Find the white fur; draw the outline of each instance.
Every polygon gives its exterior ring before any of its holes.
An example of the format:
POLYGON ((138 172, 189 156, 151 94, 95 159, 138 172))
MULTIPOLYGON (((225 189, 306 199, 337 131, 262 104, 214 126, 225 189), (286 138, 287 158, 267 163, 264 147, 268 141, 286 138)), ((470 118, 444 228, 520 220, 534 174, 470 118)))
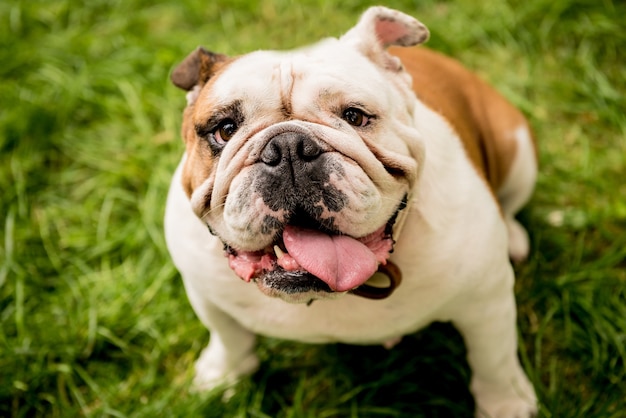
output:
POLYGON ((533 192, 538 170, 534 147, 529 129, 525 124, 517 128, 511 135, 516 143, 516 154, 508 175, 497 194, 505 219, 509 235, 509 253, 512 260, 518 262, 525 260, 529 252, 529 239, 526 230, 513 216, 527 203, 533 192))
MULTIPOLYGON (((239 279, 230 269, 219 239, 211 235, 206 226, 195 214, 181 186, 182 161, 173 178, 167 202, 165 229, 168 248, 181 275, 191 304, 200 319, 211 331, 211 340, 196 365, 195 386, 200 389, 208 389, 254 370, 259 362, 254 352, 255 334, 313 343, 385 344, 390 347, 404 335, 412 333, 433 321, 452 321, 464 337, 473 374, 471 388, 477 400, 477 416, 509 418, 530 416, 536 409, 535 394, 517 359, 516 310, 513 290, 514 274, 507 255, 509 218, 504 220, 492 195, 467 158, 458 136, 440 116, 413 98, 411 105, 414 119, 399 121, 405 114, 391 112, 385 122, 391 125, 410 125, 420 131, 404 141, 420 141, 420 146, 411 143, 383 144, 387 148, 394 146, 401 148, 404 155, 416 159, 422 171, 419 180, 412 185, 411 200, 391 259, 402 271, 403 281, 398 290, 386 299, 375 301, 348 294, 333 300, 317 300, 310 305, 294 304, 264 295, 257 286, 239 279)), ((514 180, 519 173, 528 179, 532 171, 526 160, 528 134, 519 129, 516 134, 520 147, 513 172, 503 188, 503 198, 507 203, 506 215, 528 199, 529 189, 514 180)), ((306 98, 305 92, 295 92, 297 97, 306 98)), ((372 91, 382 87, 364 85, 372 91)), ((336 48, 326 42, 322 48, 336 48)), ((354 68, 354 74, 365 69, 354 68)))
POLYGON ((513 273, 506 254, 507 240, 506 227, 488 190, 466 158, 458 138, 437 114, 420 105, 416 118, 425 136, 438 139, 427 144, 425 165, 420 183, 392 259, 401 268, 404 278, 401 288, 388 299, 373 301, 350 295, 337 300, 318 300, 310 306, 290 304, 261 294, 257 287, 236 277, 229 267, 220 240, 210 235, 206 227, 194 214, 180 184, 180 168, 176 171, 168 199, 165 223, 168 246, 175 263, 182 275, 191 304, 201 320, 211 331, 211 342, 196 365, 196 387, 208 388, 253 370, 257 363, 253 350, 253 333, 312 343, 339 342, 359 344, 380 344, 414 332, 433 321, 453 321, 465 338, 474 375, 472 388, 481 408, 495 417, 529 416, 507 414, 507 409, 531 412, 534 407, 534 393, 519 364, 516 355, 515 301, 512 291, 513 273))

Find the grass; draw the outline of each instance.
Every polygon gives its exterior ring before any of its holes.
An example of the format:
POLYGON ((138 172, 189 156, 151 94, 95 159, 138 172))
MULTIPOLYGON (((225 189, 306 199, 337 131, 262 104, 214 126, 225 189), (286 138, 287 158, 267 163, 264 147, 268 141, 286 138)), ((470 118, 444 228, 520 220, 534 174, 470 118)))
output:
MULTIPOLYGON (((161 230, 164 201, 170 175, 183 148, 178 129, 185 96, 167 82, 172 67, 199 44, 230 55, 260 48, 289 48, 347 30, 367 4, 363 1, 199 1, 93 0, 8 0, 0 5, 0 417, 112 416, 363 417, 471 417, 473 402, 467 390, 469 375, 460 338, 450 326, 440 323, 406 339, 390 353, 379 347, 313 346, 262 338, 258 349, 263 365, 258 373, 240 382, 231 398, 218 393, 200 395, 188 393, 193 362, 209 337, 189 307, 178 275, 168 258, 161 230)), ((521 217, 532 234, 531 260, 518 269, 520 355, 540 397, 540 417, 623 417, 626 406, 626 106, 624 3, 614 0, 406 1, 387 3, 419 17, 432 31, 430 46, 456 56, 494 84, 529 116, 540 142, 541 172, 534 198, 521 217)))

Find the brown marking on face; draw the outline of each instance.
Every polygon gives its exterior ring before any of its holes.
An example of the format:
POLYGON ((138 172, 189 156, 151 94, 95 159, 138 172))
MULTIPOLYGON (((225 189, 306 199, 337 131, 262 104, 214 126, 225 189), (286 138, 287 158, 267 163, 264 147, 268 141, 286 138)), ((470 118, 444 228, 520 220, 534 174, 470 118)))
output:
MULTIPOLYGON (((212 153, 204 138, 199 137, 196 131, 196 126, 205 122, 213 110, 211 103, 204 100, 198 100, 188 105, 184 110, 181 130, 186 149, 187 158, 182 170, 182 185, 189 198, 194 190, 199 186, 211 175, 216 158, 212 153), (196 104, 201 101, 201 105, 196 104)), ((195 68, 199 73, 197 81, 201 87, 201 97, 207 97, 213 85, 219 77, 220 73, 224 71, 236 58, 226 58, 220 55, 220 61, 209 63, 210 57, 200 53, 203 58, 199 58, 201 64, 195 68)))
POLYGON ((389 51, 401 59, 406 69, 413 78, 413 88, 419 99, 429 107, 443 116, 452 126, 461 138, 468 156, 479 173, 487 182, 494 194, 501 187, 509 172, 517 151, 516 143, 511 134, 520 126, 527 126, 525 116, 490 86, 456 61, 441 54, 425 48, 393 48, 389 51))
POLYGON ((184 165, 181 178, 182 184, 186 194, 190 199, 194 190, 204 182, 210 175, 214 164, 213 157, 208 150, 197 141, 190 146, 187 146, 187 159, 184 165))

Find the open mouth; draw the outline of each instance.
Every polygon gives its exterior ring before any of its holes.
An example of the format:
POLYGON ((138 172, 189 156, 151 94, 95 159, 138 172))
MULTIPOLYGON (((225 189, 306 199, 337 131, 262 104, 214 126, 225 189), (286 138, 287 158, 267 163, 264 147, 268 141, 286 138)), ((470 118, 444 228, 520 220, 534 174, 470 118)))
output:
POLYGON ((231 269, 246 282, 255 281, 261 286, 280 292, 291 294, 307 292, 351 292, 365 297, 376 298, 386 297, 395 287, 400 277, 394 266, 386 266, 395 242, 392 235, 394 225, 398 215, 406 205, 406 199, 386 224, 364 237, 356 238, 326 230, 322 226, 310 221, 302 222, 292 218, 272 245, 256 251, 238 251, 225 244, 225 249, 231 269), (389 277, 389 285, 382 288, 365 284, 378 272, 389 277))

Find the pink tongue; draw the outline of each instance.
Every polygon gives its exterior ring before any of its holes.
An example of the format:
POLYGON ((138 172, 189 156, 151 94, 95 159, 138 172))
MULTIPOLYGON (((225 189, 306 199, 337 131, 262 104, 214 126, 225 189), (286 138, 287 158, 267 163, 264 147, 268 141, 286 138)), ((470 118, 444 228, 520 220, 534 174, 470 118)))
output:
POLYGON ((286 226, 283 235, 284 244, 288 252, 303 268, 329 285, 332 290, 340 292, 350 290, 364 283, 375 273, 378 267, 378 262, 374 254, 366 245, 355 239, 347 236, 337 235, 332 236, 317 231, 290 226, 286 226))

